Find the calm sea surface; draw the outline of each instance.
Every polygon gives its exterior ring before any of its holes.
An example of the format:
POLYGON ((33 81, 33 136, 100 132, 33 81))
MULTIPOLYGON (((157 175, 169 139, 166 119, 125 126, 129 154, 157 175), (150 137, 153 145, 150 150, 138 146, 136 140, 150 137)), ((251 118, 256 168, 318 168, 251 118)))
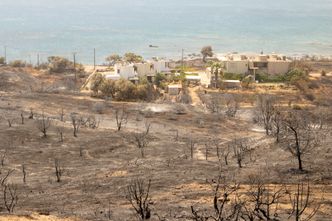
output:
POLYGON ((0 0, 0 57, 3 53, 3 47, 7 45, 7 55, 10 60, 17 58, 35 62, 37 54, 44 60, 50 55, 59 55, 71 58, 72 52, 77 52, 77 58, 80 62, 93 63, 93 47, 97 52, 97 62, 102 63, 106 55, 114 53, 122 53, 130 51, 141 54, 147 58, 154 56, 179 57, 182 47, 188 53, 199 53, 201 47, 205 45, 212 45, 216 52, 220 53, 233 51, 244 52, 278 52, 286 54, 313 54, 332 55, 332 0, 280 0, 276 1, 268 0, 0 0), (155 45, 159 48, 150 48, 149 45, 155 45))

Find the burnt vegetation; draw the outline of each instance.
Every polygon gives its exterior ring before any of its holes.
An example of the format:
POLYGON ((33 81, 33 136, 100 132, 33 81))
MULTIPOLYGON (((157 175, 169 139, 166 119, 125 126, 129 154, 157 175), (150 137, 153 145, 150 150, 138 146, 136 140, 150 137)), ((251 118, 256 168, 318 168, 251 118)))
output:
MULTIPOLYGON (((329 83, 328 72, 316 82, 310 85, 310 78, 290 79, 287 84, 262 86, 253 83, 252 87, 239 90, 209 89, 205 91, 182 80, 188 95, 193 97, 191 104, 168 103, 161 99, 154 103, 121 102, 99 99, 102 94, 124 101, 134 93, 139 97, 138 90, 148 91, 151 83, 133 86, 127 82, 117 83, 100 79, 100 85, 96 85, 93 98, 82 93, 53 93, 37 90, 26 92, 0 93, 0 215, 13 214, 21 215, 35 211, 40 214, 75 218, 83 220, 150 220, 237 221, 328 220, 331 216, 331 170, 330 165, 331 153, 331 107, 328 88, 329 83), (314 101, 303 92, 313 93, 314 101)), ((62 71, 80 71, 81 66, 71 67, 74 63, 54 57, 49 61, 54 64, 48 68, 58 77, 62 71)), ((221 66, 215 65, 213 73, 217 72, 219 78, 223 78, 221 66)), ((211 50, 207 47, 202 52, 205 60, 209 60, 211 50)), ((114 56, 108 59, 110 63, 119 58, 114 56)))

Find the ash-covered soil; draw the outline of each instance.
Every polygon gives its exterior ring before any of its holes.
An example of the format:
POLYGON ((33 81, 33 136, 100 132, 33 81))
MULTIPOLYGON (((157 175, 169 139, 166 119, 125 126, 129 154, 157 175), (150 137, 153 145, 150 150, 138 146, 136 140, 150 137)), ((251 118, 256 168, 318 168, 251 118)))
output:
MULTIPOLYGON (((0 157, 5 155, 3 163, 2 172, 13 170, 8 182, 16 185, 19 199, 13 213, 24 215, 21 220, 28 219, 32 212, 37 219, 44 220, 40 216, 55 220, 63 218, 83 220, 137 220, 134 211, 126 198, 126 188, 131 181, 139 178, 146 181, 151 180, 151 200, 152 220, 190 220, 192 204, 196 207, 211 207, 213 197, 212 186, 221 172, 227 181, 241 183, 241 191, 247 190, 249 177, 255 175, 262 175, 270 185, 279 185, 286 184, 292 189, 299 179, 310 178, 315 200, 320 201, 322 205, 313 220, 330 220, 332 208, 331 161, 332 157, 331 144, 331 134, 326 134, 326 140, 311 154, 304 157, 304 166, 309 172, 301 174, 294 172, 297 165, 296 159, 289 153, 276 145, 273 138, 266 136, 263 129, 252 121, 253 108, 248 101, 243 101, 237 114, 233 119, 221 114, 211 114, 201 106, 164 104, 107 102, 81 94, 43 93, 27 90, 23 93, 5 90, 0 93, 0 157), (228 142, 237 138, 249 138, 250 154, 243 159, 243 167, 239 169, 236 159, 231 151, 227 164, 222 160, 218 160, 217 153, 213 141, 218 139, 221 148, 226 148, 228 142), (71 121, 71 113, 76 113, 86 118, 92 116, 100 122, 99 127, 94 129, 81 126, 78 137, 74 137, 71 121), (144 131, 147 124, 151 124, 149 143, 144 150, 145 157, 141 157, 141 152, 133 142, 133 138, 136 133, 144 131), (128 120, 121 130, 117 131, 116 126, 115 111, 124 107, 128 113, 128 120), (37 126, 38 120, 43 114, 51 119, 51 126, 45 139, 37 126), (63 171, 61 182, 57 182, 55 174, 55 158, 59 162, 63 171), (196 141, 192 160, 188 140, 196 141), (97 113, 95 109, 97 103, 103 105, 102 113, 97 113), (22 168, 24 164, 27 179, 24 184, 22 168), (60 141, 59 130, 63 132, 63 142, 60 141), (35 119, 28 119, 32 110, 35 119), (8 126, 7 119, 12 120, 12 127, 8 126), (22 125, 21 113, 25 119, 22 125), (60 120, 63 111, 64 121, 60 120)), ((14 216, 0 215, 0 220, 17 220, 14 216)), ((289 207, 286 196, 282 201, 284 209, 289 207)), ((1 205, 1 214, 7 214, 6 209, 1 205)), ((0 197, 0 206, 4 198, 0 197)))

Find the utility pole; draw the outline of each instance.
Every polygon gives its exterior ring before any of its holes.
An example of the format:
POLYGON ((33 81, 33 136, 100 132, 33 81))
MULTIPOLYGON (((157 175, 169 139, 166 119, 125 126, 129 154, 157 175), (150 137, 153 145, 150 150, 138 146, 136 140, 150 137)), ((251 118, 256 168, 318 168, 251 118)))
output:
POLYGON ((38 52, 37 54, 37 68, 39 68, 40 64, 40 56, 38 52))
POLYGON ((29 64, 32 65, 31 54, 28 55, 29 59, 29 64))
POLYGON ((75 82, 77 80, 76 69, 76 54, 78 53, 74 52, 73 55, 73 62, 74 68, 75 78, 75 82))
POLYGON ((7 46, 4 46, 4 64, 7 64, 7 46))
POLYGON ((96 68, 96 49, 94 47, 94 71, 96 68))
POLYGON ((182 55, 181 62, 182 72, 184 72, 184 49, 182 49, 182 55))

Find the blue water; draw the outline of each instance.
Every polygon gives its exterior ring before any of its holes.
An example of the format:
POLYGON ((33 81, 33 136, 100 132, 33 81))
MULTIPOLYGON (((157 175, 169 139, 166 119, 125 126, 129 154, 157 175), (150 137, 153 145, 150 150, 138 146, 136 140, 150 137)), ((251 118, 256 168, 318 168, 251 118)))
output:
POLYGON ((0 54, 3 54, 2 46, 7 45, 7 54, 9 60, 17 58, 35 62, 37 53, 43 61, 50 55, 59 55, 71 58, 72 52, 77 52, 77 60, 86 63, 93 63, 93 47, 97 52, 97 62, 102 63, 106 55, 114 53, 122 53, 130 51, 141 54, 147 58, 154 56, 179 57, 182 47, 188 53, 199 53, 201 47, 205 45, 212 45, 216 52, 228 52, 232 51, 247 52, 278 52, 286 54, 313 54, 332 55, 332 0, 187 0, 0 0, 0 54), (150 44, 160 46, 157 48, 148 48, 150 44))

